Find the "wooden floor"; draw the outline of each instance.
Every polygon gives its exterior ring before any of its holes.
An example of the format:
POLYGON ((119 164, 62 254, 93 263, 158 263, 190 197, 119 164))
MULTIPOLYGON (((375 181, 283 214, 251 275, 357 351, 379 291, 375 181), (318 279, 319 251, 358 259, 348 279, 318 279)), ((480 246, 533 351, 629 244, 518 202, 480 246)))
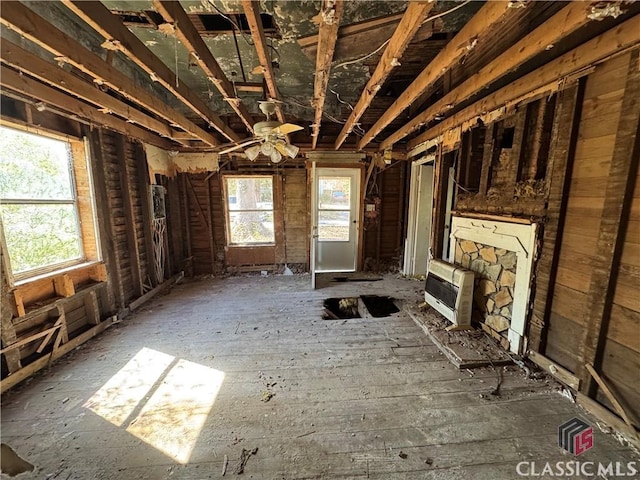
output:
MULTIPOLYGON (((225 456, 228 460, 226 477, 233 477, 245 449, 245 479, 517 479, 516 464, 521 461, 552 462, 575 459, 557 446, 557 426, 577 414, 595 426, 595 420, 557 393, 557 385, 545 379, 529 381, 518 368, 457 371, 404 312, 381 319, 321 320, 322 300, 328 297, 381 293, 412 302, 420 301, 421 282, 388 277, 378 282, 325 283, 325 288, 311 291, 309 276, 249 277, 202 280, 179 285, 169 294, 160 298, 3 397, 1 439, 37 469, 18 478, 59 479, 221 479, 225 456), (503 378, 499 396, 492 395, 500 372, 503 378)), ((595 428, 595 447, 579 457, 580 461, 634 461, 635 454, 595 428)))

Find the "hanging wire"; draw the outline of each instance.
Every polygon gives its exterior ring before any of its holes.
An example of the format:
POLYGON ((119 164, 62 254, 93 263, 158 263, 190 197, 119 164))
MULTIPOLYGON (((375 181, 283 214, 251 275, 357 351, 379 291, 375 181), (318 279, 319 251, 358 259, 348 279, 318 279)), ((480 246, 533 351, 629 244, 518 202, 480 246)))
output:
MULTIPOLYGON (((391 39, 388 39, 382 44, 372 52, 354 60, 346 61, 332 67, 333 68, 337 68, 345 66, 363 61, 379 52, 383 48, 389 43, 391 39)), ((442 17, 455 11, 463 7, 472 1, 470 0, 466 0, 466 1, 448 10, 432 16, 425 19, 422 24, 436 19, 442 17)))
MULTIPOLYGON (((178 42, 177 35, 174 34, 174 42, 175 64, 175 87, 178 88, 179 86, 179 80, 178 59, 178 42)), ((178 22, 176 21, 174 26, 177 31, 178 28, 178 22)))

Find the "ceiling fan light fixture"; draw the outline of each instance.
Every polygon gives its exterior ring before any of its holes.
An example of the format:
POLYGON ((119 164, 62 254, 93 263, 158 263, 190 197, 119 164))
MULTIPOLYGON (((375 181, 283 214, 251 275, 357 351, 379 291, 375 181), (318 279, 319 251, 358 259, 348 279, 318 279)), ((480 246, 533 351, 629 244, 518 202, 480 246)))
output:
POLYGON ((295 158, 299 152, 300 148, 294 145, 288 143, 284 145, 284 149, 287 155, 291 158, 295 158))
POLYGON ((255 145, 250 147, 245 150, 245 154, 250 161, 254 161, 257 158, 261 151, 261 147, 259 145, 255 145))
POLYGON ((269 156, 271 155, 274 150, 274 146, 273 145, 270 141, 266 141, 260 146, 260 150, 264 155, 269 156))
POLYGON ((282 155, 281 154, 278 150, 274 149, 273 149, 270 155, 271 162, 275 163, 279 163, 282 159, 282 155))

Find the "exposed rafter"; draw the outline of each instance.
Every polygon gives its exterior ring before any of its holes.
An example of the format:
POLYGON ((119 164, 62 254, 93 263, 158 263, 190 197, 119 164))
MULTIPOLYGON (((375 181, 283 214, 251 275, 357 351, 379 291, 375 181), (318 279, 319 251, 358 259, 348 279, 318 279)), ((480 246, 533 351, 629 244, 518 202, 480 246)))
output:
POLYGON ((119 132, 127 136, 131 136, 168 150, 174 148, 172 143, 144 129, 113 116, 103 113, 92 106, 69 96, 65 93, 43 84, 34 79, 13 70, 3 65, 0 69, 0 84, 3 89, 8 89, 18 93, 27 98, 32 98, 46 105, 68 112, 70 117, 82 119, 92 124, 101 125, 119 132))
POLYGON ((358 144, 360 150, 369 143, 388 125, 392 122, 441 76, 454 65, 475 46, 480 36, 484 36, 484 41, 492 41, 489 37, 489 30, 496 24, 504 20, 505 15, 510 9, 511 2, 505 1, 488 1, 447 45, 429 64, 393 104, 365 134, 358 144))
POLYGON ((172 0, 153 0, 153 5, 162 16, 166 22, 173 25, 176 35, 211 81, 238 115, 252 134, 253 121, 250 113, 237 97, 232 84, 228 79, 190 19, 178 1, 172 0))
POLYGON ((318 16, 320 20, 316 60, 316 66, 314 84, 314 95, 312 104, 315 108, 315 112, 312 133, 312 148, 315 149, 319 135, 326 94, 339 26, 343 9, 343 0, 323 0, 320 12, 318 16))
POLYGON ((383 141, 380 145, 382 149, 390 148, 393 144, 415 131, 422 125, 426 124, 464 100, 477 93, 497 79, 514 70, 530 59, 552 46, 565 37, 591 21, 587 16, 592 2, 574 1, 512 46, 460 85, 433 104, 383 141))
POLYGON ((596 38, 585 43, 534 71, 524 76, 446 119, 417 137, 408 142, 407 148, 412 149, 425 142, 433 140, 446 133, 455 129, 466 130, 476 123, 479 117, 503 107, 517 104, 529 97, 546 94, 558 90, 560 80, 583 70, 602 61, 612 55, 640 45, 640 38, 637 34, 640 30, 640 15, 637 15, 596 38))
MULTIPOLYGON (((245 15, 250 28, 254 44, 263 72, 268 91, 270 97, 276 100, 280 99, 270 56, 267 51, 267 42, 260 16, 260 3, 258 0, 254 1, 250 0, 242 0, 245 15)), ((276 104, 276 114, 279 121, 285 123, 286 121, 280 105, 276 104)))
POLYGON ((133 102, 140 105, 163 118, 172 124, 178 126, 196 137, 211 146, 217 146, 221 141, 192 122, 141 87, 137 86, 135 82, 120 71, 93 53, 78 42, 55 27, 24 5, 18 2, 4 2, 0 11, 0 22, 56 56, 59 61, 69 63, 90 76, 98 83, 107 85, 133 102))
MULTIPOLYGON (((173 131, 169 125, 146 114, 102 91, 93 84, 88 83, 78 77, 7 40, 3 40, 0 44, 0 61, 32 76, 42 82, 53 86, 96 106, 107 115, 114 114, 131 123, 135 123, 164 137, 173 138, 173 131)), ((194 140, 193 136, 187 135, 187 140, 194 140)))
POLYGON ((67 7, 105 38, 105 48, 119 50, 146 72, 154 79, 229 140, 234 141, 240 140, 240 136, 236 133, 195 94, 189 87, 178 79, 173 71, 166 65, 139 39, 124 25, 118 16, 111 13, 107 7, 98 1, 61 0, 67 7))
POLYGON ((354 108, 338 136, 335 143, 335 150, 339 149, 358 121, 370 105, 378 91, 387 79, 393 68, 400 65, 399 60, 416 33, 435 4, 433 1, 415 1, 409 3, 402 18, 390 40, 373 74, 370 78, 354 108))

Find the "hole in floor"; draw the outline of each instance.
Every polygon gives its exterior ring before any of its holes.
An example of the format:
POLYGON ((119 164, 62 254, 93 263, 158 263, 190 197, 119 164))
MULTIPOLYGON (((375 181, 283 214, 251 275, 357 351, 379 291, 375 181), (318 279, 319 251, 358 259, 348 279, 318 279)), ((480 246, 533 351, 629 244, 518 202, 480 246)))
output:
POLYGON ((359 297, 327 298, 324 302, 324 312, 323 319, 328 320, 332 320, 360 318, 368 312, 370 316, 375 318, 386 317, 394 313, 400 312, 398 308, 395 304, 393 298, 387 296, 371 295, 363 295, 359 297))
POLYGON ((344 298, 327 298, 324 302, 324 311, 323 320, 361 318, 361 316, 358 310, 358 297, 348 297, 344 298))
POLYGON ((377 318, 382 317, 386 317, 394 313, 400 312, 398 308, 393 301, 393 298, 387 296, 369 295, 362 295, 361 298, 371 316, 377 318))
POLYGON ((33 471, 34 467, 32 464, 23 459, 8 445, 4 443, 0 445, 0 473, 5 474, 11 477, 29 471, 33 471))

